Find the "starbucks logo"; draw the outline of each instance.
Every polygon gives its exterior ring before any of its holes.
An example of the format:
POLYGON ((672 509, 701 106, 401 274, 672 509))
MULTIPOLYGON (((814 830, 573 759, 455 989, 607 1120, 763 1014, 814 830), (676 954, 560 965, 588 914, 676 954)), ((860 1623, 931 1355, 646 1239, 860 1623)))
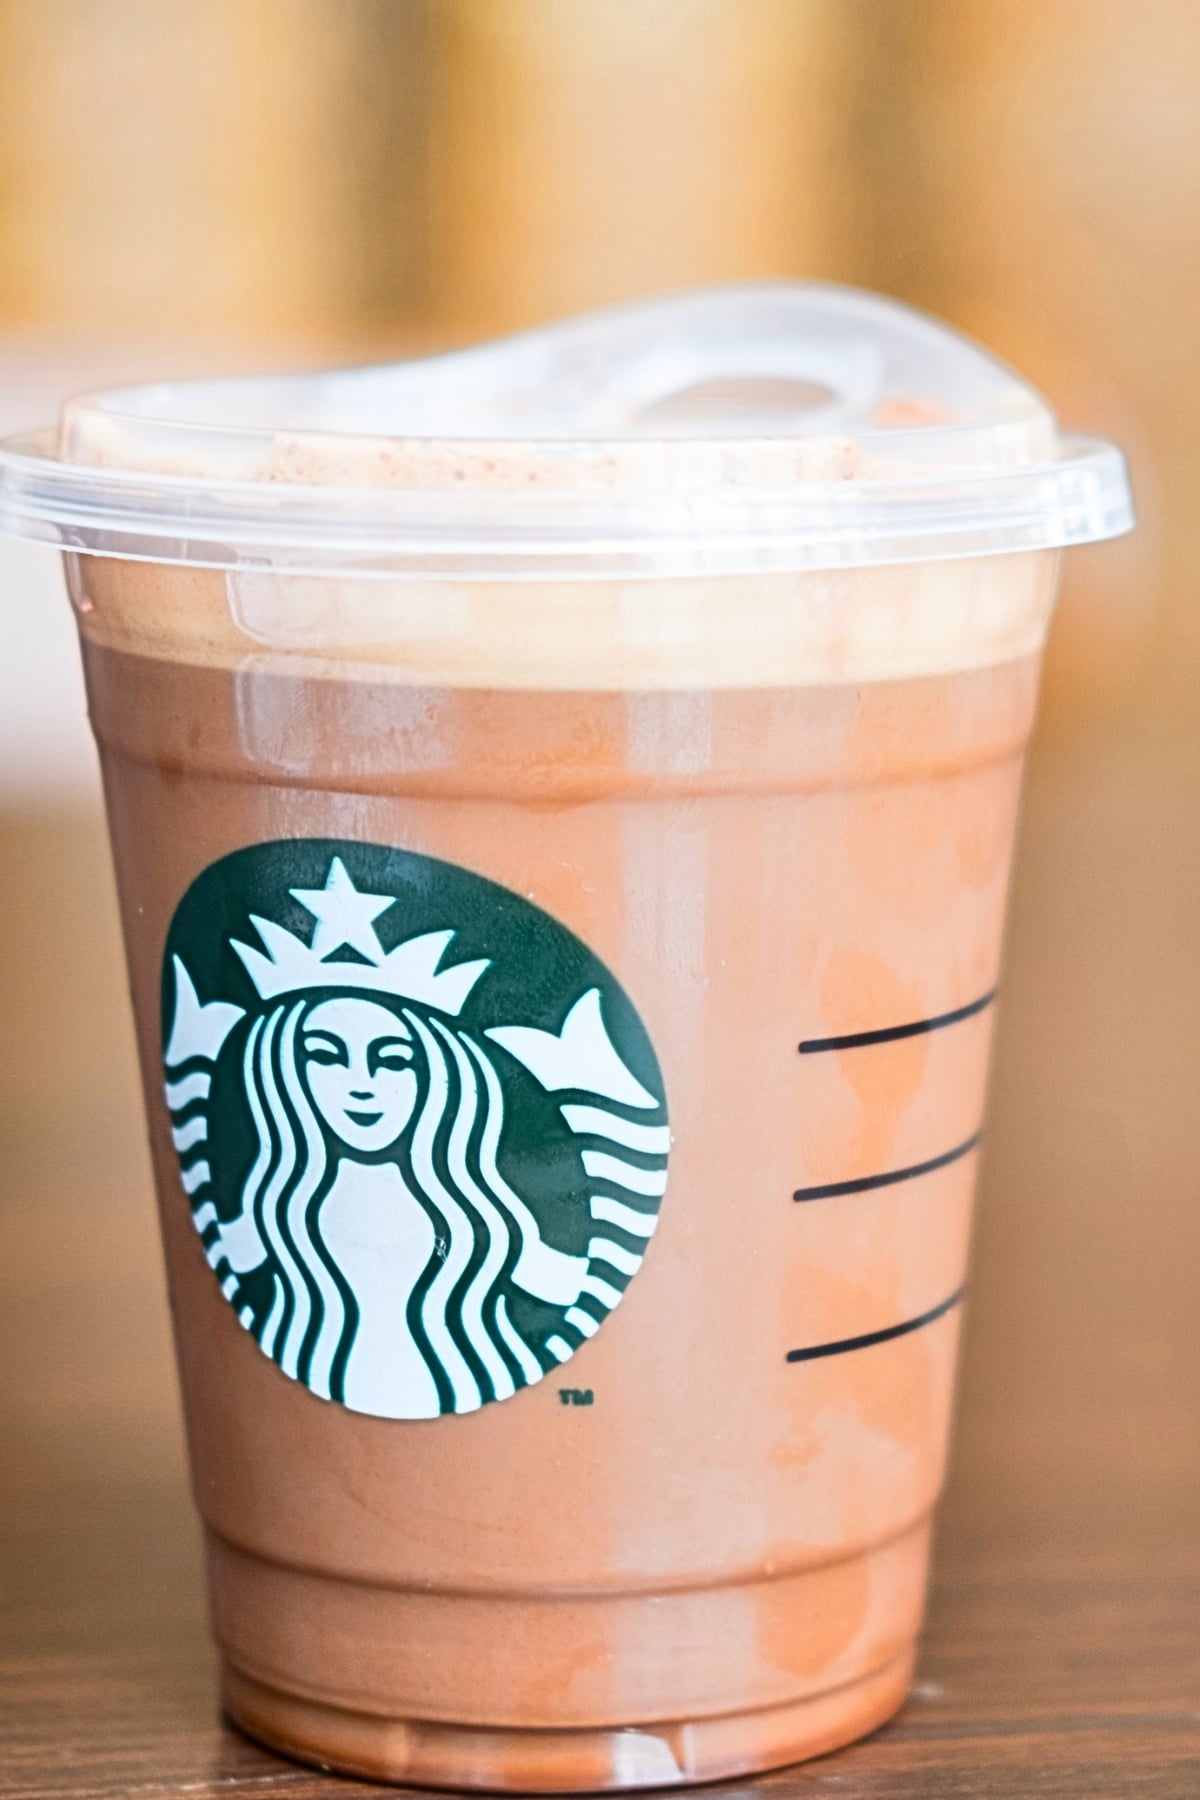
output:
POLYGON ((167 1098, 184 1195, 221 1290, 266 1356, 316 1394, 377 1417, 416 1419, 472 1411, 543 1379, 597 1332, 642 1264, 665 1187, 669 1137, 661 1075, 647 1034, 622 987, 579 939, 529 901, 462 868, 407 851, 350 842, 298 839, 244 848, 209 867, 188 890, 173 919, 164 957, 163 1010, 167 1098))

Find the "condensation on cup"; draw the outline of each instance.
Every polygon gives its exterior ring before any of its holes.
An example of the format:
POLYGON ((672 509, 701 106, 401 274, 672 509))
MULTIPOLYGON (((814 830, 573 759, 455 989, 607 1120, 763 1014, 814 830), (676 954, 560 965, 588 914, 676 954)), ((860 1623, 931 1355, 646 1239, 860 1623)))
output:
POLYGON ((196 1500, 203 1518, 225 1708, 250 1735, 303 1759, 368 1776, 459 1789, 566 1791, 665 1786, 763 1769, 833 1749, 886 1721, 906 1695, 925 1595, 931 1516, 943 1478, 1015 810, 1061 549, 1128 531, 1131 501, 1119 453, 1061 433, 1044 400, 967 340, 892 302, 833 287, 780 285, 703 292, 616 310, 461 354, 373 370, 132 388, 70 403, 59 428, 0 451, 0 524, 63 549, 103 771, 133 991, 196 1500))

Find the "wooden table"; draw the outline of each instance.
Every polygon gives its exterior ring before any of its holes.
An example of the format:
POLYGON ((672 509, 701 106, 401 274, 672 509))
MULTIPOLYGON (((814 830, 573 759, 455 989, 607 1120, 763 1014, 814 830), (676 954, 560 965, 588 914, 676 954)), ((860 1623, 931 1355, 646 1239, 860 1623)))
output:
MULTIPOLYGON (((880 1800, 1016 1800, 1151 1796, 1159 1800, 1192 1800, 1200 1790, 1200 1559, 1180 1528, 1157 1532, 1153 1543, 1123 1535, 1118 1522, 1096 1519, 1070 1537, 1026 1529, 983 1542, 956 1524, 945 1531, 919 1679, 900 1719, 864 1743, 815 1763, 720 1791, 880 1800)), ((6 1620, 0 1753, 0 1793, 28 1800, 166 1800, 167 1796, 287 1795, 293 1800, 380 1792, 367 1784, 317 1776, 250 1744, 216 1717, 214 1668, 198 1597, 198 1566, 189 1513, 178 1492, 119 1486, 85 1490, 32 1509, 19 1540, 16 1605, 6 1620)))
MULTIPOLYGON (((1065 746, 1039 760, 1031 786, 1003 1002, 954 1473, 945 1505, 931 1610, 918 1681, 901 1718, 867 1742, 816 1763, 721 1791, 877 1800, 1195 1799, 1200 1793, 1200 1113, 1195 1077, 1200 1000, 1200 767, 1160 748, 1065 746)), ((369 1795, 379 1789, 312 1774, 253 1746, 220 1723, 173 1400, 164 1306, 123 1022, 116 1038, 58 1029, 84 994, 91 1018, 123 1018, 111 902, 96 915, 105 857, 97 824, 0 823, 0 865, 23 871, 0 941, 7 1033, 24 1047, 0 1094, 7 1107, 0 1298, 0 1580, 0 1795, 29 1800, 159 1800, 168 1796, 369 1795), (58 962, 12 947, 87 930, 99 961, 58 962), (91 1095, 86 1131, 64 1137, 60 1122, 91 1095), (34 1029, 39 1018, 56 1022, 42 1066, 34 1029)))

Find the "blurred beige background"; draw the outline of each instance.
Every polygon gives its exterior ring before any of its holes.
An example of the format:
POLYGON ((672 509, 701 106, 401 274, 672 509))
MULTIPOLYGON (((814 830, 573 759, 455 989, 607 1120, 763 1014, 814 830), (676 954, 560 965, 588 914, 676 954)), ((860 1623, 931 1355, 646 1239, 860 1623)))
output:
MULTIPOLYGON (((1144 1500, 1185 1514, 1200 1490, 1200 1128, 1192 1088, 1200 971, 1194 936, 1200 857, 1200 509, 1194 373, 1200 362, 1200 32, 1187 0, 572 0, 0 0, 0 427, 44 422, 67 389, 170 371, 369 357, 486 334, 653 289, 756 276, 813 276, 879 287, 944 315, 1015 363, 1051 396, 1069 423, 1119 438, 1130 454, 1142 520, 1135 539, 1073 558, 1051 654, 1014 903, 952 1511, 985 1521, 1030 1498, 1061 1518, 1099 1489, 1117 1517, 1144 1500)), ((0 545, 0 1197, 6 1253, 0 1261, 0 1423, 10 1484, 36 1465, 72 1479, 177 1478, 179 1437, 112 893, 67 612, 51 557, 0 545)))

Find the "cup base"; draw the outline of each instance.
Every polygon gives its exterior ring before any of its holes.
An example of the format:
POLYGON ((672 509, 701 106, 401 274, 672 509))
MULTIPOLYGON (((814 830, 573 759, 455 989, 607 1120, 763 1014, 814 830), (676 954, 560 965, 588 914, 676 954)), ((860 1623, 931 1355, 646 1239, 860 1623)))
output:
POLYGON ((694 1784, 756 1773, 810 1759, 846 1745, 885 1724, 903 1704, 911 1680, 915 1651, 910 1647, 878 1669, 839 1688, 782 1705, 732 1715, 616 1729, 489 1729, 430 1721, 372 1716, 279 1691, 225 1663, 222 1701, 231 1720, 249 1736, 276 1751, 327 1770, 385 1782, 456 1791, 548 1793, 597 1793, 694 1784))

